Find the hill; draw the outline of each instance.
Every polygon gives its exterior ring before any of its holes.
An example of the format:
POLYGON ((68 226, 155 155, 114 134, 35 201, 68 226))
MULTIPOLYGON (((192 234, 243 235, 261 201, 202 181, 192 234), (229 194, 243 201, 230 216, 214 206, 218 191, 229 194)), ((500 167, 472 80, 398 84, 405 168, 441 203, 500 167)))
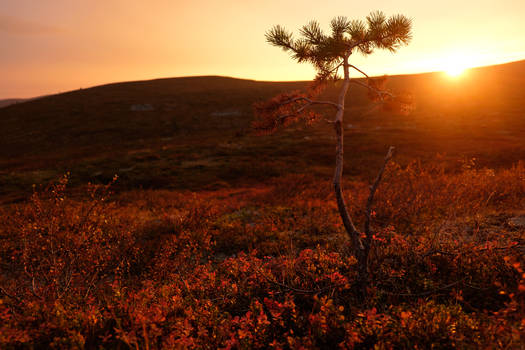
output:
POLYGON ((282 90, 301 88, 307 83, 269 83, 217 77, 182 78, 115 84, 53 96, 0 109, 0 183, 2 187, 0 211, 0 348, 221 349, 332 349, 521 348, 525 341, 525 170, 524 155, 524 131, 522 78, 525 62, 472 70, 460 80, 451 80, 438 73, 390 77, 391 88, 413 90, 418 105, 410 116, 398 116, 370 109, 364 90, 354 89, 348 100, 344 187, 349 211, 359 231, 366 226, 364 208, 370 203, 371 246, 367 287, 363 289, 351 243, 338 214, 332 180, 334 140, 330 124, 321 122, 311 129, 298 124, 271 136, 257 137, 250 132, 251 103, 282 90), (373 202, 369 199, 370 183, 389 144, 399 147, 394 162, 389 162, 373 202), (56 181, 43 189, 38 185, 30 198, 31 186, 52 180, 56 181))
POLYGON ((26 101, 26 99, 4 99, 0 100, 0 108, 6 107, 13 104, 20 103, 26 101))
MULTIPOLYGON (((29 189, 31 184, 45 182, 69 170, 75 183, 107 181, 116 173, 121 175, 120 186, 131 187, 201 188, 205 186, 224 186, 241 181, 260 181, 283 173, 296 172, 331 173, 333 148, 332 129, 322 123, 311 129, 298 126, 273 136, 255 137, 251 134, 252 104, 284 91, 304 88, 308 82, 263 82, 212 76, 119 83, 78 90, 13 105, 0 109, 0 194, 10 194, 29 189)), ((438 153, 445 154, 453 161, 475 157, 482 166, 496 167, 511 164, 525 157, 525 118, 523 114, 524 91, 521 87, 525 70, 525 61, 473 69, 460 78, 452 79, 441 73, 434 73, 389 77, 389 86, 396 91, 410 91, 415 96, 416 110, 409 116, 397 116, 371 109, 364 90, 354 85, 348 97, 346 151, 348 168, 346 174, 357 176, 379 162, 388 144, 398 147, 397 160, 403 163, 413 159, 427 159, 438 153)))

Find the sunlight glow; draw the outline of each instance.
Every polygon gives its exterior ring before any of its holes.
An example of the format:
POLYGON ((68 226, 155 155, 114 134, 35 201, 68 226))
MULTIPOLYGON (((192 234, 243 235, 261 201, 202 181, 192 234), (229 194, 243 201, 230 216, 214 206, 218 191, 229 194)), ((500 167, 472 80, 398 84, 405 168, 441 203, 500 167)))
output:
POLYGON ((462 74, 465 70, 466 68, 458 66, 457 66, 449 68, 445 72, 446 74, 451 77, 457 77, 462 74))
POLYGON ((474 55, 460 54, 454 54, 447 57, 443 60, 443 64, 442 69, 449 77, 458 77, 464 73, 466 69, 471 68, 476 65, 476 59, 474 55))
POLYGON ((348 16, 348 20, 364 20, 370 11, 381 10, 388 16, 400 13, 414 19, 413 40, 394 55, 387 51, 378 50, 372 55, 353 54, 352 62, 372 76, 439 72, 452 82, 460 82, 469 76, 468 71, 460 75, 454 57, 462 59, 460 66, 467 68, 498 64, 525 59, 525 24, 521 14, 525 13, 525 0, 485 1, 425 1, 407 0, 396 2, 374 0, 369 2, 325 1, 322 6, 311 0, 301 2, 276 0, 258 1, 225 0, 221 1, 114 0, 110 1, 26 0, 0 0, 0 99, 34 97, 114 82, 183 76, 217 75, 266 81, 288 81, 309 80, 315 76, 315 69, 309 64, 295 64, 287 54, 267 43, 263 34, 277 23, 298 36, 300 28, 311 20, 318 19, 326 34, 330 33, 330 20, 339 15, 348 16), (209 52, 213 52, 213 59, 208 59, 209 52), (457 77, 447 76, 447 71, 457 77))

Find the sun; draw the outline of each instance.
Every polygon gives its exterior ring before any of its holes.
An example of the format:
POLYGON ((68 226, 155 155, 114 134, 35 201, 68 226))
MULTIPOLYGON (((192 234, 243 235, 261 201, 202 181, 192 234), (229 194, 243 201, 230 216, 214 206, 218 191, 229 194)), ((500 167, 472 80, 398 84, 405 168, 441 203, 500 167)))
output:
POLYGON ((466 69, 466 67, 459 66, 456 66, 448 68, 445 71, 446 74, 451 77, 457 77, 463 74, 466 69))
POLYGON ((459 54, 455 54, 447 57, 442 61, 442 70, 450 77, 456 78, 464 74, 465 70, 473 66, 472 58, 467 55, 459 54))

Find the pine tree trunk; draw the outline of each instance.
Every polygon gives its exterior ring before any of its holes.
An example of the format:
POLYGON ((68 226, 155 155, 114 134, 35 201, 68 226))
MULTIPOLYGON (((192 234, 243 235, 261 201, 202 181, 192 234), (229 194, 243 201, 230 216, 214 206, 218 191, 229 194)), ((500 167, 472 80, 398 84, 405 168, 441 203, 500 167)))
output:
POLYGON ((336 116, 334 124, 337 142, 336 149, 336 164, 333 183, 339 212, 346 230, 351 240, 352 244, 353 254, 357 261, 358 269, 358 286, 360 293, 364 297, 366 293, 366 287, 368 283, 368 259, 369 247, 365 247, 361 239, 360 234, 353 223, 348 211, 344 198, 341 182, 344 160, 343 124, 344 106, 346 94, 350 83, 348 61, 348 57, 345 57, 343 65, 344 71, 344 78, 343 85, 340 92, 338 101, 339 107, 336 116))

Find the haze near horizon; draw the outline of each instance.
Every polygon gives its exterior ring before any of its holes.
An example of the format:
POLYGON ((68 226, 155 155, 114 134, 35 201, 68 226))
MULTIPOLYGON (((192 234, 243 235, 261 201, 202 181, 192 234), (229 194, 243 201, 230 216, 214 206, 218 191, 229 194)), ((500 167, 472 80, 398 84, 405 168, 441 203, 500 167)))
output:
POLYGON ((136 0, 114 0, 105 2, 52 0, 41 3, 24 0, 4 0, 0 6, 0 39, 2 50, 0 58, 0 99, 32 97, 113 82, 180 76, 207 75, 220 75, 268 81, 310 80, 314 76, 310 65, 298 65, 290 61, 288 56, 265 42, 264 33, 273 25, 280 24, 295 32, 310 20, 315 19, 326 27, 332 17, 343 15, 351 19, 363 19, 370 11, 380 10, 389 15, 400 13, 412 18, 414 37, 410 45, 394 55, 388 52, 379 52, 369 57, 355 56, 353 62, 372 75, 417 73, 443 70, 455 74, 466 68, 525 59, 525 39, 522 34, 525 26, 519 15, 525 12, 525 3, 508 0, 498 2, 480 1, 425 3, 412 0, 399 1, 394 4, 381 0, 365 4, 351 4, 345 1, 333 1, 322 6, 312 1, 260 1, 247 3, 236 0, 214 1, 196 1, 191 4, 164 0, 147 3, 136 0))

